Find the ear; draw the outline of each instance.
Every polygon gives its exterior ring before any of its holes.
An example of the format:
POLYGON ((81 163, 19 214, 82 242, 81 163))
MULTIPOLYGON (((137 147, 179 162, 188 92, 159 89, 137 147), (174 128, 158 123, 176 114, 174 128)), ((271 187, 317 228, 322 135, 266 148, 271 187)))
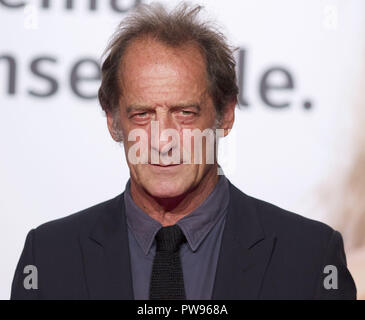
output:
POLYGON ((235 96, 225 107, 224 112, 222 116, 222 118, 220 122, 220 128, 223 129, 224 129, 224 136, 227 136, 230 131, 232 128, 234 122, 235 116, 235 108, 237 103, 237 99, 235 96))
POLYGON ((123 140, 120 133, 117 131, 118 125, 118 121, 117 117, 119 117, 119 112, 113 112, 115 113, 108 111, 110 112, 106 112, 107 124, 109 132, 113 139, 114 140, 117 142, 121 142, 123 140))

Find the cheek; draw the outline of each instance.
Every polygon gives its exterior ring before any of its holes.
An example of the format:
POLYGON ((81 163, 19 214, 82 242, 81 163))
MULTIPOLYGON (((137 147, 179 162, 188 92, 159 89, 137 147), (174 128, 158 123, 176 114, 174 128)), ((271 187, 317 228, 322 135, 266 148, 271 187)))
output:
POLYGON ((217 117, 216 111, 214 107, 213 106, 209 113, 209 117, 207 127, 212 128, 215 126, 217 117))
POLYGON ((125 155, 128 163, 133 166, 140 164, 144 164, 148 162, 149 158, 150 142, 150 137, 147 130, 140 128, 134 128, 127 131, 126 129, 126 136, 124 140, 124 145, 125 155))
POLYGON ((130 139, 132 139, 136 136, 142 136, 147 135, 149 138, 150 134, 150 125, 143 125, 145 126, 138 125, 134 123, 129 119, 126 117, 120 121, 120 130, 122 131, 124 138, 125 143, 130 145, 131 143, 133 144, 136 142, 130 139), (143 134, 138 134, 143 130, 143 134))

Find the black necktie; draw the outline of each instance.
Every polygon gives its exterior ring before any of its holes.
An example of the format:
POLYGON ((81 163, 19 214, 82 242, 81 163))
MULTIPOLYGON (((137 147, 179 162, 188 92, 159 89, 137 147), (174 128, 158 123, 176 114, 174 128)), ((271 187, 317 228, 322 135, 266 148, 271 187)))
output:
POLYGON ((174 225, 172 226, 162 227, 156 235, 156 253, 154 258, 151 278, 150 287, 150 300, 186 300, 183 275, 179 253, 180 245, 187 240, 178 225, 174 225))

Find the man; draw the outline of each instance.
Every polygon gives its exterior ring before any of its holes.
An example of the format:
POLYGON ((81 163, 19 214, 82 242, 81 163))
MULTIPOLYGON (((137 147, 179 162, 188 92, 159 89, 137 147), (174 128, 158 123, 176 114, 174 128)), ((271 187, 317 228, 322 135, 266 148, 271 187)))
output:
POLYGON ((215 157, 208 154, 216 147, 218 137, 227 135, 233 124, 237 92, 234 59, 223 35, 196 18, 201 7, 190 8, 184 5, 168 13, 160 5, 141 7, 122 23, 108 49, 108 55, 102 66, 102 82, 99 92, 99 100, 107 116, 107 124, 113 139, 124 144, 130 175, 125 192, 113 199, 62 219, 44 224, 29 233, 14 278, 12 292, 12 299, 356 299, 355 285, 347 268, 341 235, 326 225, 305 218, 244 194, 232 185, 222 173, 215 157), (33 285, 24 271, 28 267, 36 267, 37 283, 33 285), (186 137, 188 130, 205 135, 199 143, 194 134, 186 137), (207 132, 213 132, 214 139, 212 144, 207 132))

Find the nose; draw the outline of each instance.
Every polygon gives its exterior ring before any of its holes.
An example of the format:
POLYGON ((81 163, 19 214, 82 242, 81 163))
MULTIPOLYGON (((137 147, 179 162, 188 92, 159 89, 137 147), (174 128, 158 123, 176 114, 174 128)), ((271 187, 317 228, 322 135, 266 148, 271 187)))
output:
POLYGON ((158 110, 160 111, 156 111, 155 121, 152 121, 151 126, 151 151, 156 153, 160 156, 166 155, 170 155, 174 149, 178 147, 179 143, 179 133, 178 128, 175 123, 171 114, 167 111, 162 111, 158 110))

